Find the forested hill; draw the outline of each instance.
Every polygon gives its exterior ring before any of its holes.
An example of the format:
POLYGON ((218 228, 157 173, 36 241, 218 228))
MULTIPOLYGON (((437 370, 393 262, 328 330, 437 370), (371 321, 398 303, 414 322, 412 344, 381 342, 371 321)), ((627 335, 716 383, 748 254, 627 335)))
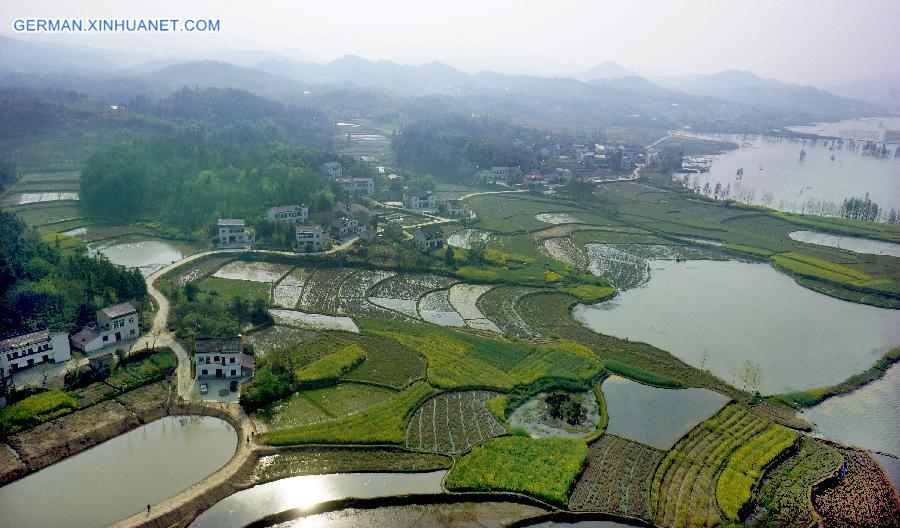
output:
POLYGON ((46 329, 62 331, 70 331, 93 319, 98 308, 126 300, 145 298, 146 288, 143 278, 138 270, 129 270, 112 264, 103 257, 90 257, 82 252, 64 252, 54 243, 47 243, 13 214, 0 210, 0 337, 46 329))
POLYGON ((393 140, 392 145, 396 160, 400 166, 422 173, 429 173, 439 177, 454 180, 469 179, 478 169, 488 169, 493 166, 518 166, 527 171, 537 167, 541 148, 553 145, 553 139, 538 130, 513 125, 489 118, 469 118, 458 115, 435 121, 417 121, 404 126, 393 140))

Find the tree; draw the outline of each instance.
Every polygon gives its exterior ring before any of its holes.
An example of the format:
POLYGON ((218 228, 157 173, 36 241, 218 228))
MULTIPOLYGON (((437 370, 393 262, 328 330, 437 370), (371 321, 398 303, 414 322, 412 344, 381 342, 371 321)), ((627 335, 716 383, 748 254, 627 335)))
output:
POLYGON ((444 257, 445 264, 449 267, 454 268, 455 266, 455 258, 454 249, 451 245, 447 245, 445 250, 444 257))
POLYGON ((743 384, 743 390, 747 391, 749 389, 756 391, 758 390, 762 382, 762 370, 760 364, 749 359, 748 359, 743 362, 740 373, 740 379, 743 384))

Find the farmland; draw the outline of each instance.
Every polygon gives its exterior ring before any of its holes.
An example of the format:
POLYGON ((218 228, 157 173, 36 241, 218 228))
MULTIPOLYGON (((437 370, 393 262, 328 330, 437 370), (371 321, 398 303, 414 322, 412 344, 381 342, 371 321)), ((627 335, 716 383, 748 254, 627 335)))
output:
POLYGON ((579 478, 569 500, 569 508, 578 511, 597 511, 622 514, 642 518, 647 517, 649 501, 649 482, 657 463, 662 456, 662 452, 642 444, 611 435, 605 435, 589 445, 587 464, 583 473, 579 478))
POLYGON ((498 394, 488 391, 459 391, 444 393, 426 400, 412 416, 407 427, 405 446, 411 449, 448 454, 455 454, 467 451, 473 446, 487 439, 503 434, 507 431, 493 416, 487 408, 486 402, 498 394))
POLYGON ((836 478, 830 479, 815 488, 813 495, 813 501, 817 512, 822 519, 824 526, 847 526, 896 527, 900 521, 900 502, 897 497, 897 493, 888 478, 875 461, 867 453, 850 449, 839 449, 844 465, 836 478))

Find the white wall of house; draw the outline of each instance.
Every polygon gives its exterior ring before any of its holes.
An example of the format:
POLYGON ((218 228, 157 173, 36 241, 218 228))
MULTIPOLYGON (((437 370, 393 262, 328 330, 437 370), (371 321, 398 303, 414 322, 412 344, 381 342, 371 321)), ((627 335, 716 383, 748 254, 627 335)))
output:
POLYGON ((322 250, 324 243, 324 236, 321 228, 299 228, 296 232, 296 248, 298 252, 306 252, 307 243, 310 243, 312 252, 317 252, 322 250))
MULTIPOLYGON (((38 332, 19 337, 26 338, 33 335, 33 338, 24 339, 19 343, 12 346, 6 345, 0 352, 0 376, 6 376, 13 372, 21 370, 43 363, 55 363, 69 360, 71 356, 68 335, 62 332, 38 332)), ((3 342, 6 343, 18 339, 14 338, 3 342)))
POLYGON ((101 309, 98 313, 98 319, 93 328, 97 334, 96 338, 84 344, 84 352, 91 352, 119 342, 131 339, 136 339, 140 335, 138 318, 138 314, 135 312, 111 319, 104 316, 101 309))
POLYGON ((195 354, 196 379, 206 379, 215 378, 234 379, 242 377, 241 357, 243 352, 234 350, 236 351, 225 351, 195 354))
POLYGON ((299 223, 306 223, 308 220, 309 210, 307 206, 299 206, 283 207, 274 207, 269 209, 266 214, 266 219, 271 222, 281 221, 299 223))

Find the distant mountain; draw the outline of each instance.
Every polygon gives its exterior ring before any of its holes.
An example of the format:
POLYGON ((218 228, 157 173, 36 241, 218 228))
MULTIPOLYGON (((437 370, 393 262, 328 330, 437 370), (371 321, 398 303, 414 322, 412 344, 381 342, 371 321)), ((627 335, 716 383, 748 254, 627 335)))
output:
POLYGON ((144 77, 158 83, 162 83, 173 89, 177 89, 185 86, 192 87, 209 87, 241 89, 265 95, 275 95, 304 90, 303 85, 291 79, 263 71, 259 69, 240 66, 218 61, 197 61, 174 64, 144 75, 144 77))
POLYGON ((72 46, 46 42, 29 41, 0 36, 0 73, 43 73, 92 72, 123 68, 149 58, 138 55, 119 53, 113 50, 106 50, 80 46, 72 46))
POLYGON ((610 79, 637 76, 636 73, 613 61, 607 61, 592 68, 572 76, 574 78, 584 82, 588 82, 600 79, 610 79))
POLYGON ((719 98, 735 102, 779 108, 804 111, 814 115, 833 114, 849 115, 874 111, 874 106, 865 102, 843 98, 827 91, 814 87, 789 84, 773 79, 764 79, 748 71, 730 70, 714 74, 696 74, 684 76, 654 79, 657 84, 667 89, 680 91, 691 94, 719 98))
POLYGON ((896 71, 874 76, 866 77, 838 83, 829 84, 824 87, 830 91, 841 96, 890 105, 894 108, 900 108, 900 71, 896 71))

